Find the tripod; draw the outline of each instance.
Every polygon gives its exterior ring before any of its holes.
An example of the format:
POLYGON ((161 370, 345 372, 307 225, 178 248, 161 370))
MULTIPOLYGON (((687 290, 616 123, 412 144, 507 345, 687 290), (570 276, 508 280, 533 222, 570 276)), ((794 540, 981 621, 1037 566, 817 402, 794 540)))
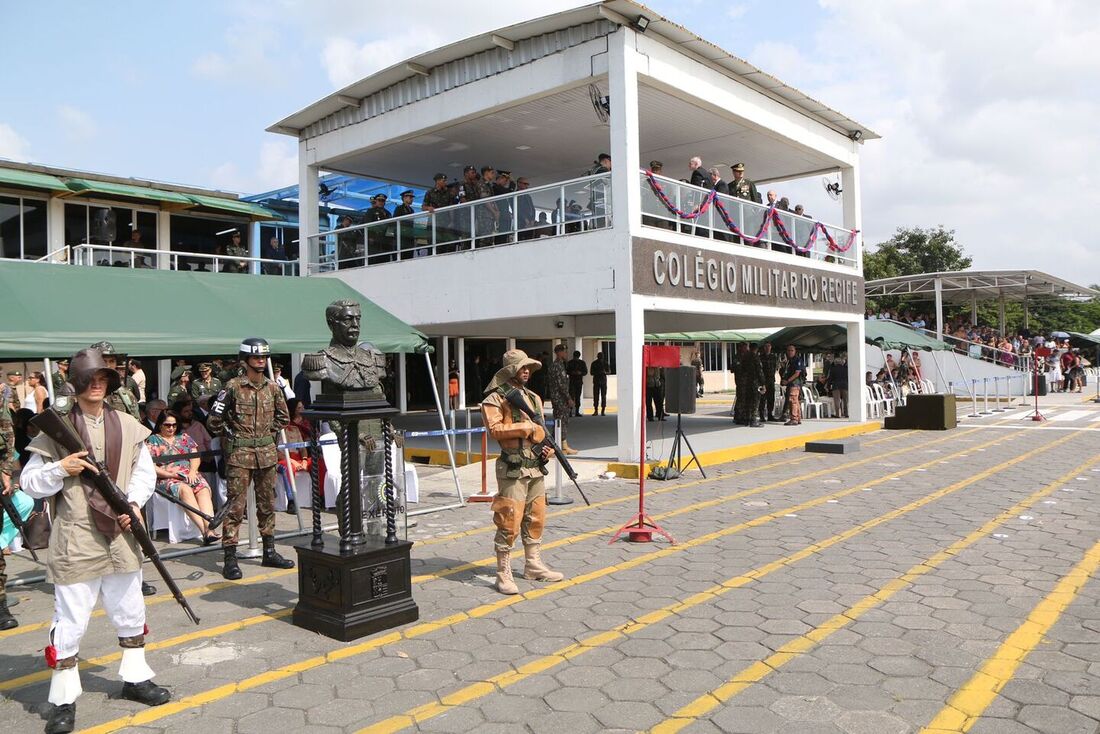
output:
POLYGON ((704 479, 706 475, 701 465, 695 452, 682 428, 682 414, 678 412, 677 417, 674 439, 672 445, 669 459, 667 465, 670 469, 674 468, 677 472, 682 475, 683 471, 690 467, 694 462, 704 479), (682 449, 681 442, 686 445, 691 458, 686 464, 682 463, 682 449))

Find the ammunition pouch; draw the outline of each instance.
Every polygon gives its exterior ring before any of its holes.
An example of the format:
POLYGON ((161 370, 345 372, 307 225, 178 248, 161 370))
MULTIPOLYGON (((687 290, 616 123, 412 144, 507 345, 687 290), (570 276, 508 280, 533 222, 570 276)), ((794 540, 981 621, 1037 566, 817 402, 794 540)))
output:
POLYGON ((522 478, 524 469, 538 468, 543 475, 549 474, 544 464, 532 450, 526 449, 504 449, 500 455, 500 461, 505 463, 506 469, 504 474, 505 478, 522 478))

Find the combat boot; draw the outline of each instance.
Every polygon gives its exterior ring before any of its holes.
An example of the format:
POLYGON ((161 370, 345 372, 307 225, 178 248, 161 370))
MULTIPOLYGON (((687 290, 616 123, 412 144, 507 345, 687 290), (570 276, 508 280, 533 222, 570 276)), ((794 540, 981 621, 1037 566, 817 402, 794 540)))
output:
POLYGON ((579 453, 578 451, 570 447, 567 441, 562 440, 562 450, 564 454, 569 455, 575 455, 579 453))
POLYGON ((50 714, 44 730, 46 734, 68 734, 74 731, 76 710, 75 703, 55 705, 50 714))
POLYGON ((18 622, 9 610, 5 599, 0 601, 0 631, 12 629, 18 627, 18 622))
POLYGON ((263 551, 261 566, 285 569, 289 569, 294 567, 294 562, 281 556, 275 549, 274 544, 274 538, 269 536, 262 537, 263 551))
POLYGON ((563 580, 564 576, 562 573, 554 571, 548 568, 541 559, 540 548, 540 544, 534 543, 525 545, 525 564, 523 576, 525 579, 541 581, 554 582, 563 580))
POLYGON ((511 551, 497 551, 496 555, 497 559, 497 573, 495 587, 499 593, 506 595, 513 595, 518 594, 518 588, 515 583, 511 563, 511 551))
POLYGON ((243 576, 237 560, 236 550, 236 546, 226 546, 224 549, 223 578, 230 580, 240 580, 243 576))

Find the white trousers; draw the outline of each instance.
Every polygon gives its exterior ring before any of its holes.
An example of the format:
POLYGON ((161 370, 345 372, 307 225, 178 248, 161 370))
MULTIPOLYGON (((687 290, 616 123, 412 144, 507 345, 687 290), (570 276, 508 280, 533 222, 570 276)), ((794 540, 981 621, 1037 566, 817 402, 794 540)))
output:
POLYGON ((80 641, 86 630, 92 613, 100 596, 107 617, 116 628, 118 637, 131 637, 143 634, 146 620, 145 602, 141 591, 142 575, 140 571, 128 573, 107 575, 87 581, 66 585, 54 585, 55 611, 51 633, 52 643, 56 649, 58 660, 78 654, 80 641))

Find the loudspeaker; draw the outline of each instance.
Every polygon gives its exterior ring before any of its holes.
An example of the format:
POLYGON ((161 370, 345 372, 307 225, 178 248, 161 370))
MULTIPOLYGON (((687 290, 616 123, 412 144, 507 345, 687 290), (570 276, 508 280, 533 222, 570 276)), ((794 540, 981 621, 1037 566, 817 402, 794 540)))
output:
POLYGON ((665 412, 671 414, 692 414, 696 412, 696 400, 697 392, 695 367, 690 366, 664 368, 665 388, 665 412))

